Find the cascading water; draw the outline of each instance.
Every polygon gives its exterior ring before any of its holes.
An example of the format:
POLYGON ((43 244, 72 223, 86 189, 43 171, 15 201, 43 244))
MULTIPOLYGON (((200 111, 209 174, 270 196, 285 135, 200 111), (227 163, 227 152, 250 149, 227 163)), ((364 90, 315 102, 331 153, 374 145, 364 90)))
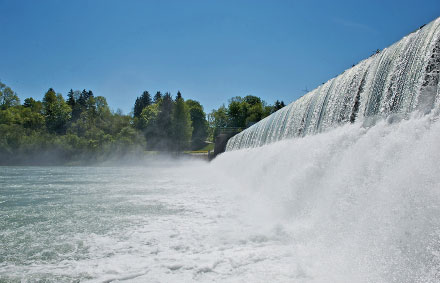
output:
POLYGON ((243 193, 242 204, 249 221, 262 229, 272 229, 272 239, 281 239, 283 252, 270 254, 276 263, 275 268, 268 259, 265 266, 269 273, 275 269, 279 272, 275 281, 296 282, 440 282, 440 117, 440 87, 439 83, 440 61, 440 18, 367 59, 270 116, 230 139, 226 152, 215 159, 211 165, 228 180, 227 187, 243 193))
POLYGON ((272 274, 272 278, 261 279, 262 274, 255 271, 257 280, 253 278, 248 282, 397 282, 440 282, 440 148, 440 121, 437 114, 433 113, 393 123, 383 120, 370 127, 365 127, 360 123, 348 124, 325 132, 296 139, 288 139, 260 147, 225 152, 211 163, 228 181, 227 187, 243 194, 241 206, 248 218, 244 223, 254 223, 269 240, 277 242, 277 248, 263 255, 256 249, 253 253, 264 258, 263 265, 267 274, 272 274))
POLYGON ((440 116, 438 79, 439 75, 439 19, 358 65, 234 138, 229 145, 229 151, 210 162, 149 159, 143 167, 120 166, 116 167, 0 167, 0 282, 213 282, 388 283, 440 283, 440 116), (374 119, 392 114, 410 119, 374 119), (360 123, 372 118, 374 123, 360 123), (423 115, 416 115, 418 108, 423 115))
POLYGON ((405 37, 391 46, 363 61, 287 106, 230 139, 225 150, 229 151, 244 148, 261 146, 273 142, 292 137, 299 137, 319 132, 349 122, 371 120, 392 115, 400 117, 407 117, 416 109, 423 113, 427 113, 440 104, 439 72, 440 68, 440 17, 434 21, 405 37))

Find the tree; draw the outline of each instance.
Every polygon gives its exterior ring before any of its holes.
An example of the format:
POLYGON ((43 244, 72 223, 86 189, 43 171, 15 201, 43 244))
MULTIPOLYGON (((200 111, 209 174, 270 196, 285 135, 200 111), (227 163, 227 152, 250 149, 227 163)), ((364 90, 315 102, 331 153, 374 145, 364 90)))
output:
POLYGON ((245 127, 247 110, 246 106, 243 102, 242 98, 237 96, 230 99, 227 111, 228 121, 228 127, 245 127))
POLYGON ((262 101, 259 97, 251 95, 249 95, 245 96, 242 100, 244 102, 250 105, 251 106, 253 106, 257 104, 261 104, 262 102, 262 101))
POLYGON ((108 105, 105 97, 101 96, 100 96, 95 97, 96 118, 95 123, 97 127, 103 130, 108 133, 110 128, 111 128, 112 116, 110 109, 108 105))
POLYGON ((209 115, 208 113, 208 126, 209 124, 208 133, 208 139, 212 141, 215 137, 215 132, 217 128, 221 128, 229 126, 228 125, 229 117, 228 119, 227 109, 224 105, 223 105, 216 110, 214 108, 209 115))
POLYGON ((248 127, 254 124, 264 118, 264 111, 263 104, 260 102, 253 105, 246 105, 247 109, 246 113, 247 115, 245 123, 245 126, 248 127))
POLYGON ((283 101, 279 102, 281 101, 277 100, 276 101, 274 104, 272 112, 273 113, 279 110, 284 107, 285 107, 285 105, 283 101))
POLYGON ((252 95, 248 95, 243 98, 239 96, 231 98, 227 109, 228 127, 235 127, 244 128, 248 127, 264 118, 270 114, 270 108, 267 107, 265 102, 258 97, 252 95))
POLYGON ((161 129, 159 129, 157 124, 159 112, 159 104, 151 104, 143 109, 138 121, 138 128, 141 129, 145 137, 145 139, 149 148, 154 149, 157 143, 157 137, 160 135, 161 129))
POLYGON ((175 148, 177 151, 181 151, 187 148, 191 140, 192 131, 191 118, 188 106, 185 104, 184 100, 179 92, 178 92, 173 113, 173 132, 175 148))
POLYGON ((41 113, 42 113, 43 106, 41 101, 37 101, 30 97, 31 98, 27 98, 24 100, 23 107, 28 108, 30 108, 32 112, 41 113))
POLYGON ((87 101, 88 93, 84 88, 83 90, 80 94, 79 97, 76 102, 78 103, 80 108, 80 112, 84 111, 85 110, 87 106, 87 101))
MULTIPOLYGON (((21 124, 24 128, 34 130, 42 130, 45 125, 45 121, 44 117, 41 113, 41 110, 39 111, 34 110, 32 107, 22 107, 24 108, 20 108, 16 109, 20 111, 19 115, 21 116, 21 124)), ((39 105, 42 103, 38 101, 39 105)), ((41 104, 40 106, 41 109, 41 104)))
POLYGON ((80 103, 80 102, 85 105, 83 96, 80 90, 72 91, 71 89, 68 94, 68 104, 71 108, 71 121, 73 122, 77 121, 80 117, 82 110, 83 112, 83 107, 80 103))
POLYGON ((228 115, 228 111, 225 105, 220 106, 217 110, 212 110, 212 111, 208 116, 208 122, 210 127, 213 128, 218 128, 227 127, 229 118, 228 115))
POLYGON ((67 103, 71 109, 71 122, 74 123, 79 119, 95 119, 97 114, 96 111, 96 104, 94 95, 92 91, 90 90, 83 89, 83 91, 74 91, 71 89, 68 94, 68 98, 67 103))
POLYGON ((212 111, 208 116, 209 132, 209 138, 213 138, 215 134, 214 132, 216 128, 229 127, 236 127, 244 129, 263 119, 273 113, 275 108, 285 107, 284 102, 276 102, 276 106, 267 105, 265 101, 258 97, 252 95, 248 95, 244 97, 237 96, 230 99, 227 107, 224 105, 217 109, 212 111))
POLYGON ((167 150, 172 149, 173 145, 173 116, 174 102, 170 93, 165 93, 165 95, 160 99, 159 103, 159 111, 157 119, 157 128, 161 130, 155 138, 154 136, 154 146, 156 149, 167 150))
POLYGON ((20 105, 20 101, 17 94, 9 87, 4 84, 0 82, 0 109, 3 110, 8 108, 11 107, 20 105))
POLYGON ((160 91, 157 91, 154 97, 154 103, 159 103, 162 98, 162 95, 160 91))
POLYGON ((156 132, 156 124, 159 112, 159 105, 157 104, 151 104, 143 109, 140 119, 141 123, 141 128, 143 129, 147 129, 147 132, 151 134, 156 132))
POLYGON ((97 96, 94 100, 95 100, 95 106, 98 117, 107 118, 110 114, 111 116, 111 112, 105 97, 101 96, 97 96))
POLYGON ((176 97, 176 102, 177 100, 182 98, 182 96, 180 92, 181 91, 178 91, 176 97))
POLYGON ((87 93, 86 100, 86 110, 88 111, 91 118, 95 118, 96 116, 96 109, 95 98, 93 93, 90 89, 87 93))
POLYGON ((74 93, 73 89, 69 89, 71 90, 69 91, 67 96, 68 96, 67 104, 72 108, 70 109, 74 109, 76 103, 74 95, 74 93))
POLYGON ((66 125, 70 117, 71 109, 69 105, 68 106, 61 94, 56 94, 54 90, 51 87, 46 93, 43 99, 43 112, 46 122, 46 126, 49 131, 55 133, 62 134, 66 132, 66 125))
MULTIPOLYGON (((70 90, 65 101, 61 94, 57 94, 52 88, 45 93, 42 103, 30 97, 24 100, 23 105, 19 105, 18 97, 11 103, 6 103, 0 109, 0 164, 17 164, 28 162, 25 160, 48 160, 44 158, 28 158, 34 155, 47 155, 56 152, 56 156, 67 159, 53 161, 84 161, 85 156, 87 161, 102 159, 109 154, 124 154, 138 149, 145 144, 142 134, 133 127, 133 120, 131 116, 125 115, 120 111, 113 113, 109 109, 106 99, 101 96, 95 97, 91 90, 76 91, 70 90), (76 120, 71 119, 72 115, 76 115, 76 120)), ((7 90, 6 85, 1 84, 2 98, 11 97, 12 91, 7 90), (7 96, 4 96, 5 88, 7 96)))
POLYGON ((125 126, 127 127, 122 128, 120 132, 116 135, 116 142, 118 146, 117 150, 120 151, 125 152, 130 148, 137 149, 137 147, 144 147, 145 143, 145 142, 139 132, 138 132, 130 126, 125 126))
POLYGON ((149 91, 144 91, 141 96, 136 99, 133 112, 134 116, 135 117, 139 118, 141 114, 143 109, 148 106, 152 104, 152 100, 150 94, 147 92, 149 91))
POLYGON ((206 119, 206 115, 201 104, 197 101, 193 100, 186 100, 185 103, 189 109, 190 116, 192 124, 193 129, 191 141, 191 144, 194 149, 200 146, 203 146, 208 134, 208 123, 206 119))

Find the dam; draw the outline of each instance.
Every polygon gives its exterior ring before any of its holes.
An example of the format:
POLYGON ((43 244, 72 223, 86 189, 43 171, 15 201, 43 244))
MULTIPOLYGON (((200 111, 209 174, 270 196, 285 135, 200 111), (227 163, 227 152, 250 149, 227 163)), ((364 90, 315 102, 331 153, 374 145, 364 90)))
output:
POLYGON ((423 114, 431 112, 434 108, 438 109, 440 93, 439 81, 440 63, 440 18, 439 18, 411 33, 389 47, 382 50, 377 50, 373 55, 318 87, 292 103, 231 138, 226 147, 226 151, 262 146, 274 142, 285 139, 315 134, 346 123, 352 123, 358 121, 369 124, 373 124, 379 119, 390 117, 397 119, 407 118, 413 113, 417 112, 423 114))

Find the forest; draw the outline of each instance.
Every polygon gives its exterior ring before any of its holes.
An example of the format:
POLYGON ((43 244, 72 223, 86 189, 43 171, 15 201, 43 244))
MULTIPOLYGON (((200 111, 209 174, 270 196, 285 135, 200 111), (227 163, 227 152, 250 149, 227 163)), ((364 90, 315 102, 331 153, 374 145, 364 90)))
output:
POLYGON ((277 101, 271 106, 257 96, 232 97, 227 106, 223 105, 207 114, 200 102, 190 99, 184 99, 179 90, 174 98, 169 92, 162 93, 158 90, 153 96, 146 90, 135 100, 132 112, 125 114, 120 110, 115 111, 110 108, 104 96, 95 96, 92 90, 70 90, 65 97, 50 87, 40 101, 30 97, 20 101, 18 94, 0 81, 0 165, 25 164, 83 164, 100 162, 111 158, 116 159, 126 155, 138 156, 160 152, 175 153, 203 150, 213 141, 216 129, 227 127, 237 128, 241 130, 248 127, 285 106, 284 102, 277 101))

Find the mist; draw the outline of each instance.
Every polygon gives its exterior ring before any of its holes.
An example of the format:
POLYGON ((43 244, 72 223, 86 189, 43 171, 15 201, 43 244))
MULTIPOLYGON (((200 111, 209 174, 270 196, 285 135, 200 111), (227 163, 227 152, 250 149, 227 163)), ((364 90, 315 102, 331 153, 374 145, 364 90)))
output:
POLYGON ((294 273, 297 282, 439 282, 440 257, 437 251, 440 244, 440 190, 440 150, 437 145, 440 138, 440 124, 436 114, 396 122, 383 120, 372 126, 361 123, 341 127, 327 132, 298 139, 291 139, 256 148, 227 152, 212 162, 211 166, 222 173, 221 177, 232 191, 242 192, 241 204, 244 208, 242 216, 266 237, 280 237, 289 243, 284 249, 290 253, 288 262, 281 260, 289 269, 280 271, 290 275, 294 273))

